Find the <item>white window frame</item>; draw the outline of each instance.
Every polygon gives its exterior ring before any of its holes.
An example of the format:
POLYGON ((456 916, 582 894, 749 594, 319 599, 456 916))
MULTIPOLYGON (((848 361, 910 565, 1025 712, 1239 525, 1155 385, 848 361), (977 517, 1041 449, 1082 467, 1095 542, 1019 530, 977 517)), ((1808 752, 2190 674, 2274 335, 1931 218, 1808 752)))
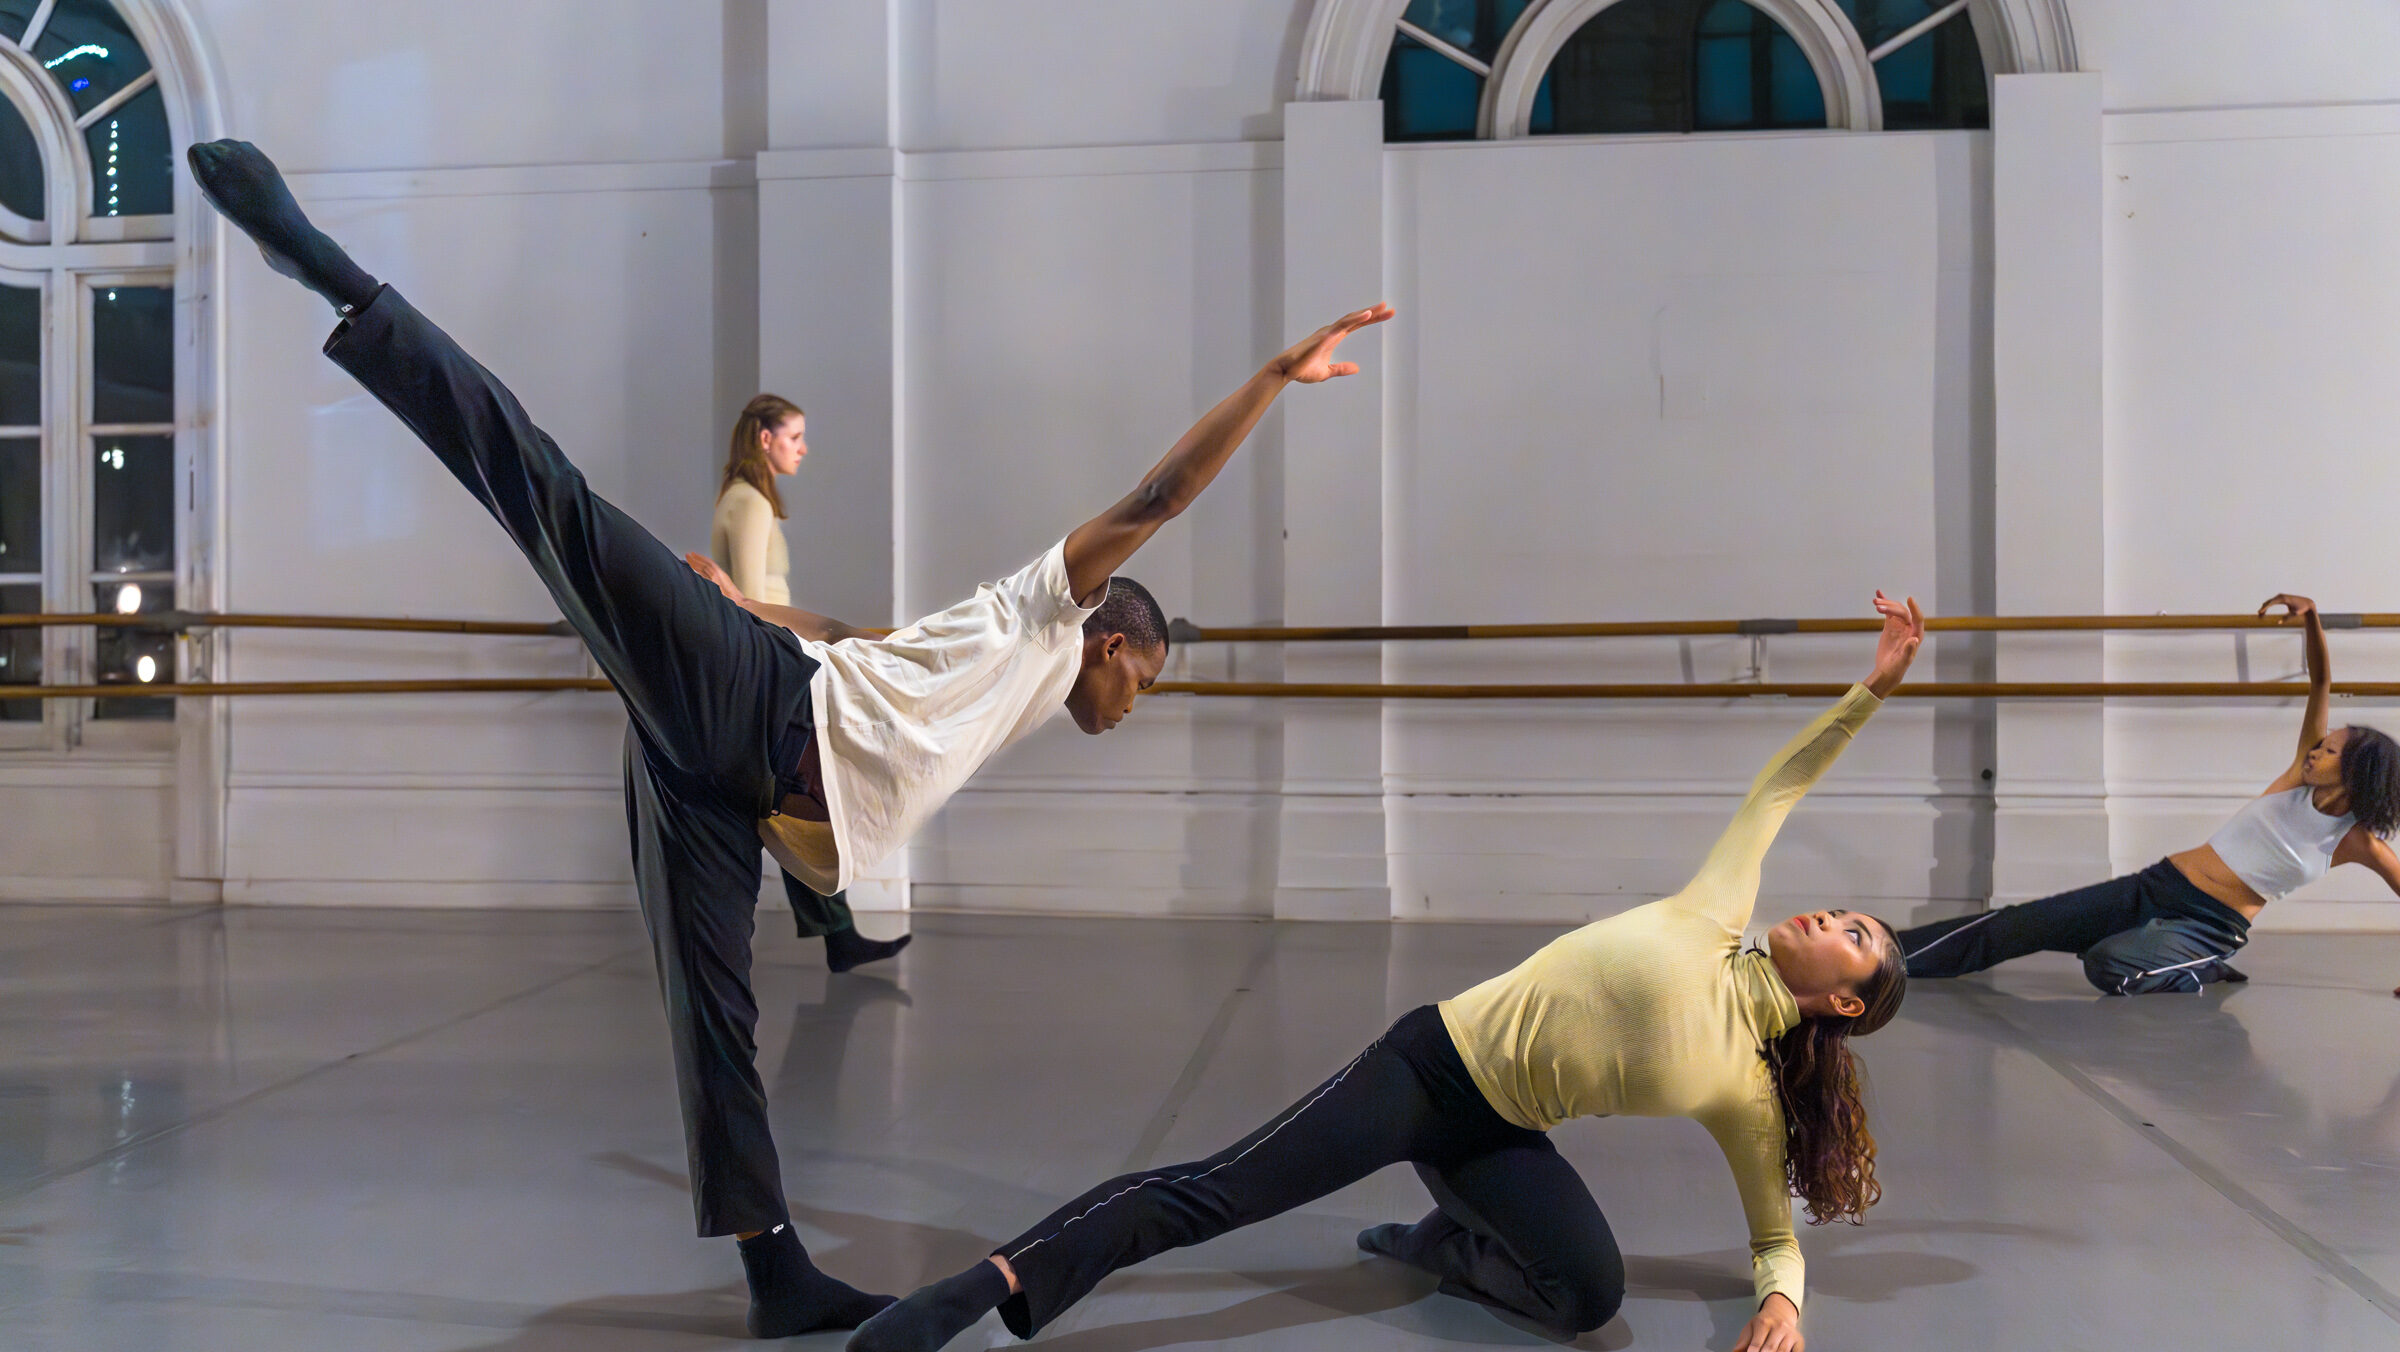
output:
MULTIPOLYGON (((92 292, 113 285, 179 288, 174 215, 96 216, 93 170, 84 132, 160 81, 157 51, 144 46, 153 68, 91 111, 79 114, 29 49, 51 11, 43 5, 20 44, 0 38, 0 97, 8 98, 43 152, 46 220, 37 223, 0 210, 0 282, 41 289, 42 604, 51 613, 88 613, 95 605, 93 563, 95 437, 110 435, 165 435, 176 441, 176 556, 169 570, 132 579, 166 581, 177 588, 177 605, 192 606, 182 589, 190 568, 191 478, 186 443, 185 342, 176 343, 177 419, 159 424, 97 424, 92 421, 92 292)), ((45 700, 41 720, 0 724, 0 752, 62 753, 88 751, 164 760, 177 750, 176 720, 96 719, 93 700, 45 700)), ((98 630, 65 626, 41 630, 44 684, 92 684, 98 630)), ((189 675, 188 644, 177 642, 174 670, 160 673, 163 682, 189 675)), ((119 1, 119 13, 133 24, 138 17, 119 1)))
MULTIPOLYGON (((1371 101, 1377 99, 1393 42, 1399 31, 1410 0, 1316 0, 1303 36, 1294 95, 1300 101, 1371 101)), ((1846 15, 1832 0, 1749 0, 1793 33, 1819 74, 1831 126, 1871 131, 1881 127, 1881 104, 1873 64, 1906 45, 1896 36, 1869 53, 1846 15)), ((1486 73, 1479 137, 1499 139, 1528 136, 1533 97, 1559 50, 1579 26, 1614 0, 1534 0, 1520 17, 1486 73), (1537 38, 1529 31, 1539 22, 1548 26, 1537 38), (1499 86, 1511 82, 1504 99, 1499 86)), ((2076 43, 2065 0, 1966 0, 1964 11, 1975 29, 1988 80, 2003 74, 2068 72, 2078 70, 2076 43)), ((1455 61, 1465 54, 1427 44, 1455 61)), ((1482 64, 1470 57, 1460 63, 1472 71, 1482 64)), ((1930 28, 1909 33, 1911 42, 1930 28)))

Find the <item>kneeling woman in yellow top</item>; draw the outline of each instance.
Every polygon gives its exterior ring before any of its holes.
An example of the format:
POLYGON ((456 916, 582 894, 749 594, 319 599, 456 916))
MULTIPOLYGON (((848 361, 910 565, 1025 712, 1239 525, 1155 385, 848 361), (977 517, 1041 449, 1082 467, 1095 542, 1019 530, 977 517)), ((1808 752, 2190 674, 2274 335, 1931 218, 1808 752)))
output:
POLYGON ((1512 970, 1445 1002, 1406 1014, 1351 1064, 1243 1140, 1207 1159, 1111 1179, 1064 1206, 969 1270, 915 1292, 860 1327, 850 1352, 932 1352, 995 1307, 1015 1334, 1028 1338, 1117 1269, 1298 1207, 1394 1162, 1412 1162, 1437 1204, 1421 1222, 1368 1229, 1360 1246, 1440 1276, 1444 1292, 1513 1312, 1567 1336, 1597 1328, 1614 1316, 1625 1291, 1622 1257, 1596 1202, 1544 1133, 1568 1117, 1620 1115, 1692 1117, 1712 1133, 1735 1175, 1750 1231, 1758 1306, 1736 1347, 1747 1352, 1799 1352, 1804 1266, 1792 1232, 1790 1197, 1803 1198, 1814 1221, 1855 1220, 1881 1195, 1848 1038, 1880 1029, 1899 1008, 1907 980, 1893 932, 1879 919, 1837 909, 1792 917, 1770 930, 1766 951, 1742 949, 1766 852, 1785 817, 1902 679, 1924 635, 1922 615, 1877 593, 1884 624, 1872 674, 1777 753, 1683 892, 1564 935, 1512 970))

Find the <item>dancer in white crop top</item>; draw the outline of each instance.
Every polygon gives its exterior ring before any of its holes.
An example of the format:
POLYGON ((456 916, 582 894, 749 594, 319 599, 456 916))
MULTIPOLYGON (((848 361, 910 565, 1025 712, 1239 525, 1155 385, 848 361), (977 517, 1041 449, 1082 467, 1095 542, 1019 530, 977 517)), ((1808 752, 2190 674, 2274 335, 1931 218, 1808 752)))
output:
POLYGON ((2400 856, 2385 842, 2400 822, 2400 744, 2378 730, 2354 726, 2328 730, 2329 659, 2321 618, 2310 599, 2283 593, 2259 607, 2261 616, 2281 606, 2284 621, 2303 624, 2310 691, 2294 760, 2270 785, 2207 840, 2134 874, 2053 897, 1911 929, 1900 935, 1910 977, 1954 977, 2037 951, 2077 952, 2091 983, 2106 993, 2195 992, 2209 982, 2247 979, 2226 960, 2246 942, 2250 923, 2265 906, 2343 863, 2365 864, 2400 894, 2400 856))

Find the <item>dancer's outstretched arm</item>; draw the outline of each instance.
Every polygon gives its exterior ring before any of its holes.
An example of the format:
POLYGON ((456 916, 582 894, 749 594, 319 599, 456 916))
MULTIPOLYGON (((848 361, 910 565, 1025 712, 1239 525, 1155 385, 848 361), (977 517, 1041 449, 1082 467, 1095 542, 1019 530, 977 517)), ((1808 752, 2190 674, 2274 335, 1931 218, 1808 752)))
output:
POLYGON ((1758 889, 1764 856, 1792 809, 1840 755, 1855 733, 1902 682, 1925 636, 1924 618, 1913 597, 1904 604, 1876 591, 1874 605, 1884 622, 1870 674, 1853 690, 1788 742, 1754 779, 1749 792, 1689 885, 1667 903, 1708 913, 1737 935, 1749 922, 1758 889))
POLYGON ((2303 783, 2303 767, 2310 751, 2327 735, 2329 719, 2330 675, 2329 649, 2316 603, 2308 597, 2280 593, 2260 606, 2258 614, 2263 617, 2278 605, 2286 610, 2281 619, 2287 623, 2297 620, 2305 625, 2304 655, 2310 688, 2295 756, 2289 768, 2268 787, 2267 793, 2285 792, 2303 783))
POLYGON ((1064 560, 1072 593, 1080 604, 1092 601, 1108 580, 1161 526, 1183 512, 1214 479, 1287 383, 1311 384, 1357 372, 1355 363, 1332 361, 1334 351, 1350 333, 1392 317, 1389 305, 1378 305, 1346 315, 1305 338, 1274 359, 1201 418, 1122 501, 1069 533, 1064 544, 1064 560))
POLYGON ((834 618, 786 606, 780 606, 751 599, 743 594, 723 568, 706 555, 688 551, 684 560, 692 570, 715 585, 729 600, 760 619, 788 629, 812 641, 831 643, 854 637, 873 637, 885 632, 851 625, 834 618))

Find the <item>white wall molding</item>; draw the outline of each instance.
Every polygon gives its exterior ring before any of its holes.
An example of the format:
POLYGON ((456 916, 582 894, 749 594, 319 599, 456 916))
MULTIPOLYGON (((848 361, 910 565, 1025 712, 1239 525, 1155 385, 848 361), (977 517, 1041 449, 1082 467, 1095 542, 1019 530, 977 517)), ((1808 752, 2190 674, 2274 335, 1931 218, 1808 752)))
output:
POLYGON ((2400 135, 2400 101, 2111 111, 2103 116, 2103 139, 2106 144, 2157 144, 2400 135))
POLYGON ((763 151, 756 157, 755 170, 759 182, 855 178, 886 178, 898 176, 903 152, 889 146, 863 147, 783 149, 763 151))
POLYGON ((175 761, 165 756, 152 759, 118 759, 97 757, 17 756, 0 756, 0 789, 172 788, 177 785, 175 761))
POLYGON ((590 163, 295 172, 286 176, 296 196, 308 202, 322 202, 466 197, 491 198, 530 195, 714 190, 748 188, 757 181, 751 161, 746 158, 620 163, 590 163))
POLYGON ((885 147, 777 150, 762 153, 757 159, 757 177, 764 182, 859 178, 896 178, 909 182, 1273 171, 1283 166, 1283 143, 1271 141, 911 152, 885 147))
POLYGON ((228 780, 232 791, 295 790, 314 792, 389 792, 430 793, 493 792, 532 794, 567 792, 621 794, 623 781, 620 774, 522 771, 496 772, 448 771, 444 772, 263 770, 234 772, 228 780))

